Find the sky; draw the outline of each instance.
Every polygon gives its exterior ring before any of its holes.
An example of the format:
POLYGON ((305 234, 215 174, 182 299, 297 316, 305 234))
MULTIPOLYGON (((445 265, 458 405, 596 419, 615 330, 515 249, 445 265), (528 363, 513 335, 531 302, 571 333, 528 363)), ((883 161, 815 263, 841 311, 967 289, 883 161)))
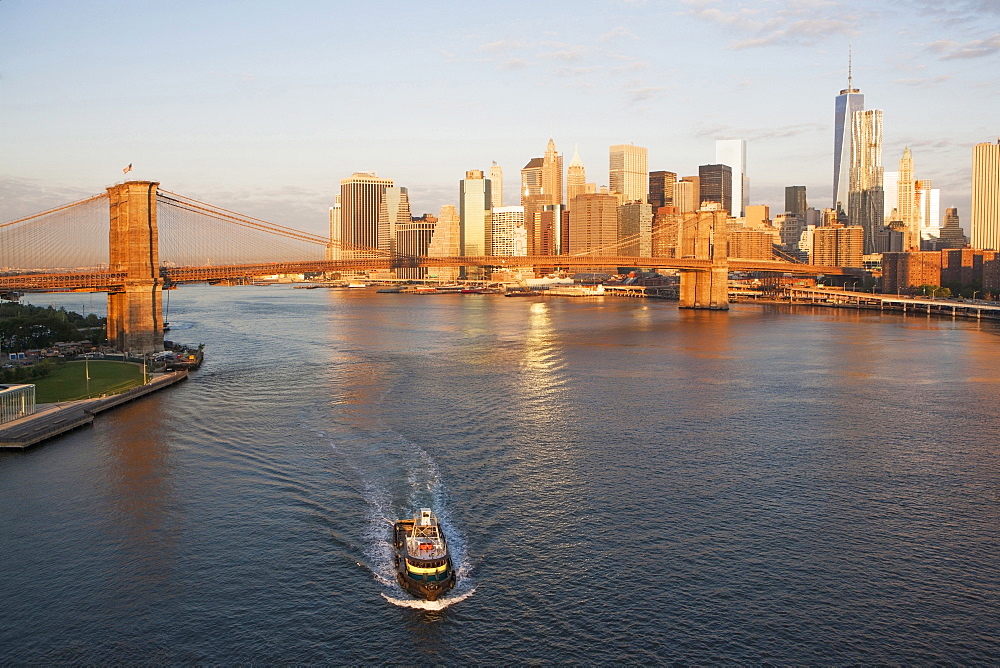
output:
POLYGON ((591 183, 608 185, 608 146, 630 142, 649 149, 649 169, 697 175, 697 165, 715 162, 715 139, 746 139, 751 204, 769 204, 773 216, 784 209, 784 186, 805 185, 810 206, 831 206, 834 98, 847 84, 848 52, 853 54, 853 85, 864 93, 866 108, 884 110, 884 168, 894 172, 905 145, 912 148, 916 176, 941 189, 941 208, 956 206, 967 232, 973 145, 1000 138, 1000 0, 847 0, 657 0, 467 2, 239 1, 168 2, 0 0, 0 221, 11 220, 90 196, 123 179, 123 168, 132 163, 131 178, 160 181, 161 188, 276 223, 323 233, 340 181, 356 171, 374 171, 408 188, 414 216, 458 201, 458 183, 468 169, 488 170, 494 160, 504 168, 506 205, 518 204, 519 170, 553 138, 567 165, 577 147, 591 183))

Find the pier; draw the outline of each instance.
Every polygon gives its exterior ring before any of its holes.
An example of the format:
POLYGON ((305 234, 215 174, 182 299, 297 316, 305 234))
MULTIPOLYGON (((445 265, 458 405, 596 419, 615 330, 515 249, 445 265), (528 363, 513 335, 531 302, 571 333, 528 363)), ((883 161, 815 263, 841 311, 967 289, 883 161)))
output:
POLYGON ((41 405, 34 414, 0 425, 0 450, 22 451, 73 430, 93 423, 97 414, 163 389, 186 379, 188 374, 187 369, 156 375, 144 385, 110 396, 84 400, 41 405))

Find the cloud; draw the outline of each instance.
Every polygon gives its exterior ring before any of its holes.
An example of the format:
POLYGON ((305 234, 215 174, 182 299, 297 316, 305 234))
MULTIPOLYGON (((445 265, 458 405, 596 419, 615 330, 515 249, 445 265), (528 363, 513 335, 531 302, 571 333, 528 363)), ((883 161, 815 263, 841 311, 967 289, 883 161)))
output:
POLYGON ((946 75, 937 75, 939 76, 930 77, 903 79, 899 79, 895 80, 895 83, 913 87, 928 87, 937 85, 943 83, 952 79, 953 77, 946 75))
POLYGON ((520 58, 512 58, 500 63, 497 67, 498 69, 510 71, 523 69, 528 67, 529 63, 526 59, 520 58))
POLYGON ((566 48, 555 51, 543 52, 538 53, 536 57, 541 59, 558 61, 563 62, 577 62, 583 59, 586 55, 585 50, 581 47, 575 47, 571 48, 566 48))
POLYGON ((527 44, 521 40, 499 40, 480 45, 478 50, 490 53, 501 54, 509 53, 511 51, 526 48, 527 44))
POLYGON ((729 44, 730 49, 747 49, 785 44, 814 45, 818 41, 835 35, 850 36, 857 34, 856 26, 861 23, 858 15, 845 12, 842 5, 824 0, 809 2, 790 0, 781 0, 776 3, 777 8, 765 14, 761 8, 739 7, 725 11, 703 0, 686 2, 691 8, 687 14, 703 21, 720 24, 747 38, 729 44))
POLYGON ((738 138, 750 141, 762 141, 789 138, 812 133, 821 133, 829 131, 829 126, 821 123, 806 123, 804 124, 793 124, 784 126, 764 128, 736 128, 724 125, 703 126, 696 131, 695 136, 702 139, 738 138))
POLYGON ((637 86, 626 89, 626 97, 630 103, 638 103, 662 97, 670 90, 666 87, 655 87, 649 86, 641 87, 637 86))
POLYGON ((970 41, 963 44, 954 42, 950 40, 940 40, 927 45, 927 51, 938 54, 940 60, 970 59, 989 56, 1000 52, 1000 33, 996 33, 984 39, 970 41))
POLYGON ((618 26, 598 37, 598 41, 602 42, 606 42, 621 38, 633 40, 638 40, 639 38, 629 30, 623 26, 618 26))

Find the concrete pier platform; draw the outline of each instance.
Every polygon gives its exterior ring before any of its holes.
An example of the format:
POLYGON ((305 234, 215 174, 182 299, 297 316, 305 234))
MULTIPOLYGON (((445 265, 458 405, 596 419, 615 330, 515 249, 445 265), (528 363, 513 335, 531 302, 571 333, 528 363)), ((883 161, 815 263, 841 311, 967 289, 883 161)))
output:
POLYGON ((146 384, 112 396, 76 401, 40 405, 34 414, 0 425, 0 450, 22 451, 67 432, 92 423, 96 414, 142 397, 175 384, 187 378, 188 370, 153 375, 150 381, 146 384))

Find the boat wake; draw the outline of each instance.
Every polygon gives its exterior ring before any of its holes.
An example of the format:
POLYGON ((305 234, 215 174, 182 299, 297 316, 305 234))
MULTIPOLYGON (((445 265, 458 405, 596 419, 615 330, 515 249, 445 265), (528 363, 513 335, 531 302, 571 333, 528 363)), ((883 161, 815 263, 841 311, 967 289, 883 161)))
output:
POLYGON ((475 592, 475 586, 462 593, 457 595, 452 595, 440 598, 435 601, 431 601, 408 598, 395 598, 383 592, 382 597, 392 604, 401 607, 429 611, 438 611, 443 610, 452 605, 463 601, 472 596, 475 592))
POLYGON ((449 510, 450 495, 432 458, 423 448, 394 432, 348 429, 342 430, 327 424, 321 429, 312 430, 325 439, 355 478, 352 482, 366 503, 367 509, 363 532, 364 559, 357 561, 372 572, 373 579, 383 588, 381 596, 396 606, 424 610, 442 610, 473 595, 475 588, 465 535, 452 519, 449 510), (397 582, 394 566, 394 553, 391 536, 391 524, 397 518, 410 517, 421 507, 433 508, 447 539, 457 578, 456 586, 451 592, 434 602, 412 598, 397 582))

